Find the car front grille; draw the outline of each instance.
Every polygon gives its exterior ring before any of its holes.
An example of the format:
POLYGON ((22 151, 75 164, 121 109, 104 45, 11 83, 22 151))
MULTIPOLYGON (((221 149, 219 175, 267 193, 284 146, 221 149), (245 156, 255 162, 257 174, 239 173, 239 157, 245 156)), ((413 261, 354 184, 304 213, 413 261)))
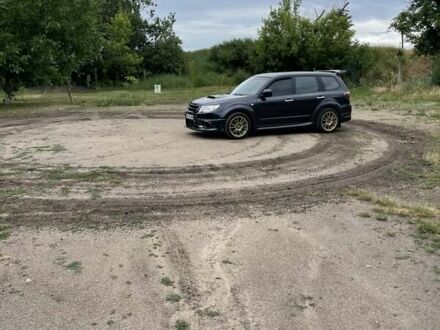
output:
POLYGON ((188 111, 195 113, 197 113, 200 107, 199 105, 193 103, 190 103, 189 107, 188 105, 188 111))

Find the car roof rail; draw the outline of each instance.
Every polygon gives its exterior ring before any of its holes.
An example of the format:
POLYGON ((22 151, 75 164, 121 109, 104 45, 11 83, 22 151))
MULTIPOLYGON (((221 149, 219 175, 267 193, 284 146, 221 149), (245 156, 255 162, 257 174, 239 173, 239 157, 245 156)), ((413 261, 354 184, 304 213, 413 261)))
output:
POLYGON ((333 73, 339 76, 341 76, 347 72, 347 70, 317 70, 317 72, 322 72, 333 73))

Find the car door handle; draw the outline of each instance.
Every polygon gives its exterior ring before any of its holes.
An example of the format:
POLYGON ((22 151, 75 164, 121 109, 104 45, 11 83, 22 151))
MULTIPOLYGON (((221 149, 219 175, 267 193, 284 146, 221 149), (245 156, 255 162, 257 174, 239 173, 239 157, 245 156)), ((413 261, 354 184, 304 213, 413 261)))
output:
POLYGON ((316 98, 319 100, 327 99, 326 98, 326 96, 320 96, 316 98))
POLYGON ((295 101, 293 98, 292 99, 288 99, 284 101, 287 103, 291 103, 295 101))

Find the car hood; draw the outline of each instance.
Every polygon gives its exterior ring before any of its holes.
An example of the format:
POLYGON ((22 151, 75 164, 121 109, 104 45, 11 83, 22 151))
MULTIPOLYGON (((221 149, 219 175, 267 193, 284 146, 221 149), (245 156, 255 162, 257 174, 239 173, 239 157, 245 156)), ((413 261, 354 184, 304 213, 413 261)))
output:
POLYGON ((234 103, 238 101, 244 102, 248 99, 252 97, 250 96, 244 96, 228 94, 223 94, 221 95, 212 95, 194 100, 191 102, 198 105, 222 105, 230 103, 234 103))

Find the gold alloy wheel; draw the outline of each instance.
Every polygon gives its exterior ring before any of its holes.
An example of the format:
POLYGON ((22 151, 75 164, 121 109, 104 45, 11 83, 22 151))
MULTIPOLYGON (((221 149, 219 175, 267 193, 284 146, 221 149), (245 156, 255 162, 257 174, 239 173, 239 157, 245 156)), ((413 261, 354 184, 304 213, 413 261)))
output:
POLYGON ((338 117, 336 113, 332 111, 328 111, 324 113, 321 119, 321 126, 323 130, 327 132, 331 132, 335 130, 337 128, 338 124, 338 117))
POLYGON ((229 131, 231 135, 235 138, 242 138, 248 133, 249 129, 249 124, 248 120, 244 116, 238 115, 231 119, 231 120, 229 124, 229 131))

